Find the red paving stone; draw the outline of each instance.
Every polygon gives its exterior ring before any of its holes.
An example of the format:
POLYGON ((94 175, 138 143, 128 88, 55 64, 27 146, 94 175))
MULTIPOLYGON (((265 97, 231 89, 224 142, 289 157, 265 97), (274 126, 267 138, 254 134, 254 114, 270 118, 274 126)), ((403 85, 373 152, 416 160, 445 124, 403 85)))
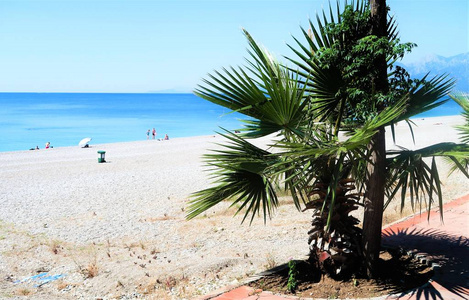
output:
MULTIPOLYGON (((437 209, 432 210, 430 217, 425 213, 415 215, 389 225, 383 229, 383 245, 390 246, 400 246, 406 250, 411 250, 415 253, 424 254, 432 263, 436 263, 441 267, 436 272, 430 283, 407 294, 389 296, 388 299, 401 299, 405 300, 428 299, 442 300, 463 299, 469 299, 469 194, 444 205, 444 224, 437 209)), ((241 286, 233 289, 228 287, 227 292, 220 292, 215 295, 196 298, 202 300, 271 300, 300 299, 296 297, 274 295, 270 292, 258 290, 245 286, 241 286)), ((387 297, 379 297, 375 299, 384 299, 387 297)))
POLYGON ((292 299, 279 296, 273 295, 272 293, 260 290, 255 290, 252 288, 246 286, 242 286, 219 296, 211 299, 216 300, 258 300, 256 299, 263 300, 277 300, 292 299))
POLYGON ((441 221, 440 214, 437 209, 432 211, 429 218, 427 213, 422 213, 385 227, 383 231, 383 244, 390 246, 401 246, 407 250, 412 250, 423 255, 432 262, 441 265, 440 270, 436 271, 430 284, 400 298, 405 300, 422 299, 469 299, 469 194, 444 205, 444 222, 441 221))

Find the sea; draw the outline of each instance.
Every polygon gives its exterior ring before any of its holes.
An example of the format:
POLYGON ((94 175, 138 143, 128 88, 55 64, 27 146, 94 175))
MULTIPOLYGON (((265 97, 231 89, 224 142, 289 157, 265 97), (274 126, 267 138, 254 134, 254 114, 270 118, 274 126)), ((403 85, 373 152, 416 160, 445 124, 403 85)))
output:
MULTIPOLYGON (((155 128, 157 132, 156 138, 162 138, 167 134, 169 138, 211 135, 223 128, 230 130, 235 130, 242 127, 241 119, 247 119, 242 114, 232 112, 228 109, 211 103, 192 94, 162 94, 150 93, 134 94, 112 93, 0 93, 0 152, 26 150, 38 147, 42 150, 48 141, 54 147, 76 146, 84 138, 92 138, 91 144, 96 144, 147 140, 146 132, 155 128)), ((462 110, 454 101, 449 101, 442 106, 429 112, 416 116, 422 118, 428 117, 458 115, 462 110)))
POLYGON ((84 138, 92 138, 91 144, 97 144, 145 140, 147 130, 155 128, 157 133, 156 138, 163 138, 166 134, 171 138, 210 135, 223 128, 233 130, 241 127, 239 119, 241 115, 202 99, 192 94, 158 94, 154 93, 130 94, 106 93, 0 93, 0 152, 23 150, 38 147, 42 150, 48 141, 54 147, 75 146, 84 138))

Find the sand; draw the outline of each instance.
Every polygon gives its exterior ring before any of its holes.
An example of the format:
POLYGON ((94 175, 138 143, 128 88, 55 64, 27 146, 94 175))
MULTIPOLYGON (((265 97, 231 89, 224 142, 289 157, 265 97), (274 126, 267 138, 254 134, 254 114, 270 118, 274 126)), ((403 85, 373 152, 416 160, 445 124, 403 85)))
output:
MULTIPOLYGON (((224 203, 194 220, 185 220, 187 203, 192 193, 210 185, 209 177, 200 157, 223 141, 219 135, 161 140, 155 140, 97 145, 91 144, 91 148, 69 147, 0 153, 0 297, 25 297, 36 299, 129 299, 138 297, 148 299, 188 299, 230 284, 235 285, 254 274, 294 258, 302 258, 308 253, 307 240, 310 218, 309 213, 298 213, 288 197, 281 198, 282 205, 273 219, 264 224, 262 219, 256 219, 252 225, 241 224, 242 216, 233 217, 234 209, 227 210, 230 204, 224 203), (42 272, 63 277, 36 287, 45 281, 22 280, 42 272), (98 150, 106 151, 106 163, 98 163, 98 150)), ((461 117, 441 117, 415 120, 414 134, 417 140, 414 146, 407 125, 403 123, 397 126, 397 143, 410 149, 423 147, 441 141, 457 141, 457 132, 451 127, 464 121, 461 117)), ((468 180, 461 174, 457 173, 443 178, 445 202, 469 193, 468 180)), ((386 221, 392 221, 400 216, 397 203, 388 209, 386 221)), ((265 148, 269 139, 262 139, 255 142, 265 148)), ((390 132, 387 132, 389 147, 393 147, 390 132)), ((445 172, 449 169, 444 163, 440 163, 445 172)))

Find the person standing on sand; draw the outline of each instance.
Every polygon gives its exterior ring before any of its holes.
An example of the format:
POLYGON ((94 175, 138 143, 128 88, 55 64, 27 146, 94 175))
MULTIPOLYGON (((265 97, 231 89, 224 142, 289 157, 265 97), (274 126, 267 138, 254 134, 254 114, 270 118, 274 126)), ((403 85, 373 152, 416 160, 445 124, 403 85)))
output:
POLYGON ((150 133, 150 129, 148 129, 146 134, 147 136, 147 140, 149 140, 150 133))
POLYGON ((155 128, 153 128, 152 133, 152 138, 155 139, 157 133, 156 132, 155 128))

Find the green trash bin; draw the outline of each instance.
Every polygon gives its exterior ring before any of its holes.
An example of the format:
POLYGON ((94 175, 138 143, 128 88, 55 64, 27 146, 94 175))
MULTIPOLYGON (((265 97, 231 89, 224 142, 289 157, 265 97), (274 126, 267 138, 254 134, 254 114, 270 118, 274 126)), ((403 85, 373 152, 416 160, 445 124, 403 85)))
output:
POLYGON ((98 161, 98 163, 102 163, 106 162, 105 159, 105 155, 106 151, 105 151, 100 150, 96 152, 99 154, 98 161))

